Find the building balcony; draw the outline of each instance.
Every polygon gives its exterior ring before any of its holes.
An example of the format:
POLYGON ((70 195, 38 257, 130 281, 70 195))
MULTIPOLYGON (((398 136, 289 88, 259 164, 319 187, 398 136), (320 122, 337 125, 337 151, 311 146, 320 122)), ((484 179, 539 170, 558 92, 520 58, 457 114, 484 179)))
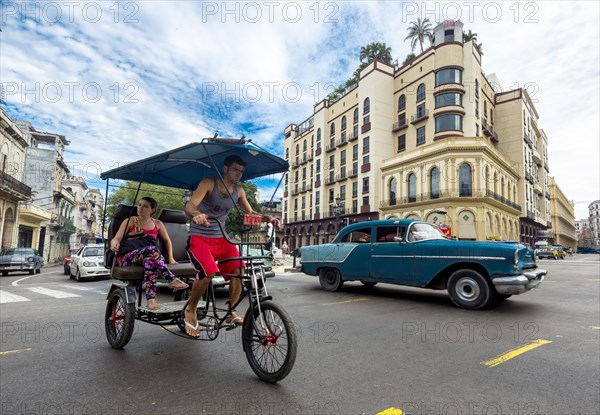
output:
POLYGON ((346 137, 342 137, 340 140, 336 141, 336 147, 340 147, 345 145, 348 144, 348 139, 347 141, 346 137))
POLYGON ((525 179, 532 184, 534 184, 535 180, 532 174, 528 172, 526 172, 525 175, 525 179))
POLYGON ((335 143, 331 143, 333 144, 326 145, 325 151, 328 152, 334 151, 336 148, 335 143))
POLYGON ((521 211, 521 206, 514 202, 492 191, 488 190, 486 190, 486 197, 489 197, 515 209, 519 211, 521 211))
POLYGON ((539 182, 536 182, 534 186, 534 190, 538 195, 542 195, 544 194, 543 189, 539 182))
POLYGON ((488 123, 488 122, 485 118, 483 119, 482 120, 482 129, 485 136, 489 137, 492 142, 497 143, 499 142, 498 134, 494 131, 492 126, 488 123))
POLYGON ((529 135, 527 134, 524 135, 524 140, 530 148, 531 149, 533 149, 533 143, 529 135))
POLYGON ((542 165, 542 160, 540 154, 537 150, 538 149, 534 149, 532 153, 532 156, 533 160, 536 164, 537 165, 541 167, 542 165))
POLYGON ((358 139, 358 134, 350 133, 348 136, 347 140, 350 142, 350 141, 354 141, 358 139))
POLYGON ((318 156, 322 154, 322 148, 320 147, 318 147, 315 152, 315 156, 318 156))
POLYGON ((545 171, 549 173, 549 166, 547 161, 545 161, 544 165, 544 169, 547 170, 545 171))
POLYGON ((416 113, 417 114, 411 116, 411 124, 415 124, 419 122, 428 118, 429 116, 429 110, 425 109, 424 111, 420 111, 416 113))
POLYGON ((24 219, 37 222, 48 221, 51 219, 52 215, 51 211, 38 206, 33 203, 29 202, 21 202, 19 205, 19 216, 24 219))
POLYGON ((361 127, 361 133, 365 133, 369 131, 370 131, 371 127, 371 123, 370 122, 365 124, 361 127))
POLYGON ((353 169, 348 172, 348 176, 349 178, 356 177, 358 174, 358 169, 353 169))
POLYGON ((335 176, 330 176, 325 178, 325 184, 327 185, 335 182, 335 176))
POLYGON ((405 119, 394 123, 393 122, 392 128, 392 132, 396 132, 406 128, 408 127, 408 124, 406 120, 405 119))
POLYGON ((5 192, 11 195, 18 200, 23 201, 30 199, 31 195, 31 188, 25 184, 8 174, 4 172, 0 172, 0 191, 5 192))

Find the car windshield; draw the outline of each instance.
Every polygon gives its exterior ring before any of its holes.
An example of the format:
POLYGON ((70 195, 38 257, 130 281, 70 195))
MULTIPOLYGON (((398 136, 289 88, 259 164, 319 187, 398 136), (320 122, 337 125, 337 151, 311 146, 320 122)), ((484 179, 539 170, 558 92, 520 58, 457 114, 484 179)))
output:
POLYGON ((16 255, 14 254, 21 255, 28 255, 26 254, 33 255, 35 250, 31 249, 26 249, 13 248, 9 249, 1 250, 0 255, 16 255))
POLYGON ((100 248, 89 248, 84 251, 83 256, 86 257, 98 256, 102 256, 102 252, 100 248))
POLYGON ((438 227, 428 223, 415 223, 410 227, 407 240, 412 242, 417 241, 435 239, 448 239, 439 229, 438 227))

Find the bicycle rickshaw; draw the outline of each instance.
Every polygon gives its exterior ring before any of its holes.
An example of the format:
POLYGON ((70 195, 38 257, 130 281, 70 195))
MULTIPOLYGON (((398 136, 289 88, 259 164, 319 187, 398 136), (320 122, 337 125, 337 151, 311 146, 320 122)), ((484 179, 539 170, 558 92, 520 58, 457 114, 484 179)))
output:
MULTIPOLYGON (((245 274, 240 276, 242 283, 242 293, 237 303, 228 308, 223 308, 217 305, 212 281, 197 310, 198 320, 202 329, 200 338, 191 337, 185 334, 183 313, 188 302, 177 297, 171 302, 163 302, 159 310, 152 310, 142 305, 143 289, 143 266, 117 267, 114 263, 114 256, 108 248, 105 257, 105 266, 111 270, 111 277, 124 284, 112 284, 107 297, 108 301, 105 314, 105 325, 108 342, 115 349, 123 348, 131 339, 135 320, 157 325, 176 335, 195 340, 215 340, 222 329, 229 330, 235 328, 235 324, 226 322, 232 311, 245 300, 248 306, 241 329, 242 345, 250 366, 262 381, 274 383, 286 377, 295 363, 297 344, 297 335, 291 318, 284 308, 272 300, 267 291, 264 269, 260 263, 267 255, 246 255, 252 245, 262 248, 262 242, 232 242, 222 228, 224 235, 229 242, 237 244, 242 256, 224 260, 246 262, 245 274), (181 332, 174 329, 175 324, 181 332)), ((207 139, 113 169, 102 174, 101 178, 107 180, 106 190, 107 195, 110 179, 129 180, 173 187, 193 191, 203 177, 212 176, 223 180, 220 167, 228 155, 239 155, 247 164, 244 174, 245 180, 288 171, 288 162, 273 155, 245 139, 225 139, 216 137, 207 139)), ((187 225, 184 211, 162 209, 159 218, 166 227, 172 241, 174 258, 178 263, 168 266, 174 275, 191 283, 196 273, 187 256, 185 245, 187 237, 187 225)), ((122 221, 136 214, 134 206, 120 205, 113 217, 108 228, 107 247, 122 221)), ((258 218, 245 214, 243 233, 259 223, 258 218)))

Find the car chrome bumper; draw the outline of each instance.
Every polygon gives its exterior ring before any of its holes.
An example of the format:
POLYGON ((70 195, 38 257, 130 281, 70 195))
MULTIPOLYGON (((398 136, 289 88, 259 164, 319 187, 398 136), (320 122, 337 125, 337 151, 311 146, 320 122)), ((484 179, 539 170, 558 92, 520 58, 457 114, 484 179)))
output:
POLYGON ((499 294, 510 295, 518 295, 538 287, 544 279, 548 271, 541 269, 535 269, 537 270, 527 271, 520 275, 495 278, 492 281, 494 284, 496 290, 499 294))

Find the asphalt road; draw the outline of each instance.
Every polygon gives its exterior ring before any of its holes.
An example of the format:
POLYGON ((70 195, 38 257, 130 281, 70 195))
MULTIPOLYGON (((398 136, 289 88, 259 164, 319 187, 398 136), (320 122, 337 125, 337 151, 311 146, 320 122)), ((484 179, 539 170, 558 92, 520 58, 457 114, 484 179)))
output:
MULTIPOLYGON (((0 414, 379 414, 528 414, 598 414, 600 405, 600 311, 599 306, 600 264, 598 255, 577 255, 562 261, 540 261, 550 274, 536 291, 513 297, 491 310, 468 311, 455 308, 445 292, 384 285, 367 289, 358 283, 347 284, 341 293, 323 292, 316 278, 283 272, 268 282, 269 293, 292 314, 299 333, 298 357, 294 368, 288 377, 274 386, 260 381, 253 373, 242 350, 240 330, 224 332, 214 342, 197 342, 174 336, 155 326, 137 322, 131 342, 122 350, 111 350, 104 333, 105 297, 112 280, 76 282, 62 275, 62 268, 47 268, 39 275, 12 275, 0 278, 0 414)), ((162 291, 160 301, 168 301, 168 293, 162 291)))

